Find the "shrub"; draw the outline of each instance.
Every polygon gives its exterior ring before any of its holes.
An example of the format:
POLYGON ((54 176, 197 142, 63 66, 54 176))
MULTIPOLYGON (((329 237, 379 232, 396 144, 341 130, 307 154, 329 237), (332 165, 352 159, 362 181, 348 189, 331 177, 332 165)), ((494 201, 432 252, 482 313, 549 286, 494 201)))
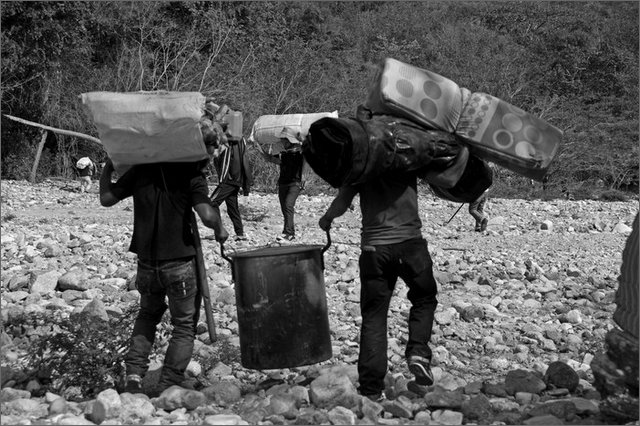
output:
POLYGON ((101 327, 88 327, 85 321, 78 321, 76 317, 67 315, 61 311, 17 315, 5 324, 7 332, 22 341, 27 354, 24 367, 27 372, 36 372, 43 386, 42 391, 50 391, 61 395, 67 388, 75 387, 80 391, 73 396, 79 399, 90 399, 105 389, 114 387, 123 373, 123 357, 128 345, 130 335, 137 308, 136 304, 130 304, 121 317, 112 317, 101 327))
POLYGON ((628 198, 626 194, 618 190, 613 189, 609 189, 604 191, 600 194, 599 199, 605 201, 628 201, 628 198))
POLYGON ((211 345, 213 352, 205 356, 200 354, 195 354, 194 358, 202 367, 204 372, 214 367, 219 362, 229 365, 230 364, 240 362, 240 349, 231 343, 228 336, 219 335, 217 340, 211 345))

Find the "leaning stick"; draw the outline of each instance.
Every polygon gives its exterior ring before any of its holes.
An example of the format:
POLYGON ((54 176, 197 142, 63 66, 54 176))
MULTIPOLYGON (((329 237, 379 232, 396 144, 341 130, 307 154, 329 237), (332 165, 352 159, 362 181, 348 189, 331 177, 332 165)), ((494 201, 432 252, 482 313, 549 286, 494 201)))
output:
POLYGON ((99 139, 92 136, 77 132, 55 128, 53 127, 44 125, 20 118, 12 116, 8 114, 2 114, 10 119, 18 122, 50 131, 71 136, 79 137, 93 142, 102 145, 102 143, 99 139))

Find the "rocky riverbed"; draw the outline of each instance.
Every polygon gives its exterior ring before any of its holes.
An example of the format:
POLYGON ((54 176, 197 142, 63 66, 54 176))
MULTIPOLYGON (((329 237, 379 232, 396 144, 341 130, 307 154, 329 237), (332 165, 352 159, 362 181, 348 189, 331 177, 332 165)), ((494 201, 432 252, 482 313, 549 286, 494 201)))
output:
MULTIPOLYGON (((428 240, 439 285, 439 300, 433 338, 435 386, 416 390, 404 362, 408 309, 405 286, 399 282, 389 311, 389 367, 385 401, 373 402, 357 395, 357 361, 360 318, 358 269, 360 216, 358 204, 333 224, 331 247, 324 253, 324 271, 333 357, 319 364, 275 370, 255 370, 241 367, 234 285, 229 264, 220 257, 220 248, 207 228, 200 228, 219 342, 211 344, 204 324, 200 325, 196 352, 182 387, 170 388, 154 399, 142 394, 119 393, 115 385, 88 396, 71 383, 62 388, 64 372, 34 371, 27 363, 35 336, 57 330, 19 326, 17 318, 53 314, 86 322, 87 328, 126 321, 138 297, 133 287, 136 257, 127 252, 132 230, 132 204, 129 199, 108 209, 100 206, 95 186, 90 194, 78 194, 76 182, 51 180, 35 185, 22 181, 1 181, 2 316, 2 377, 1 404, 2 422, 8 424, 618 424, 600 411, 600 396, 594 388, 590 362, 603 347, 604 336, 610 328, 622 250, 638 207, 638 200, 623 202, 490 199, 486 209, 491 218, 486 233, 473 232, 473 220, 464 208, 447 224, 459 205, 435 198, 427 190, 419 195, 424 237, 428 240)), ((276 194, 253 194, 239 199, 249 241, 225 243, 228 252, 249 250, 275 243, 283 223, 276 194)), ((301 195, 296 205, 297 244, 324 244, 326 237, 316 224, 332 197, 301 195)), ((162 339, 145 384, 151 386, 162 360, 162 339)), ((223 219, 230 232, 232 228, 223 206, 223 219)))

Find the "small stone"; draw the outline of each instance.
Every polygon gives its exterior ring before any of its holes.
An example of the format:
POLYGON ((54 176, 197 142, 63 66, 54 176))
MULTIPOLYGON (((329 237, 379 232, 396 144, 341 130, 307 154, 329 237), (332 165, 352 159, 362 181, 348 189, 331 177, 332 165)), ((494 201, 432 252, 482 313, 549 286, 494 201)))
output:
POLYGON ((205 417, 203 424, 215 426, 216 425, 246 425, 250 424, 243 420, 240 416, 233 414, 217 414, 215 415, 210 415, 205 417))
POLYGON ((533 417, 522 422, 525 425, 554 425, 565 424, 562 420, 552 415, 545 415, 541 416, 533 417))
POLYGON ((241 399, 241 389, 234 383, 230 381, 220 381, 213 384, 203 389, 202 388, 202 393, 206 396, 207 400, 213 402, 222 406, 226 406, 235 403, 241 399))
POLYGON ((570 392, 576 391, 580 379, 577 372, 567 364, 561 361, 555 361, 550 364, 544 376, 545 382, 559 388, 566 388, 570 392))
POLYGON ((582 323, 582 316, 579 310, 574 309, 567 312, 564 317, 565 317, 566 321, 572 324, 578 324, 582 323))
POLYGON ((50 404, 49 409, 49 414, 52 415, 65 413, 67 411, 68 407, 67 401, 63 398, 59 397, 50 404))
POLYGON ((336 406, 330 410, 327 414, 331 424, 338 425, 355 425, 356 423, 357 417, 354 412, 347 408, 340 406, 336 406))
POLYGON ((432 419, 439 424, 448 425, 461 425, 463 420, 463 414, 459 412, 455 411, 447 410, 437 410, 432 413, 432 419))
POLYGON ((505 378, 505 391, 510 395, 514 395, 518 392, 526 392, 538 394, 547 388, 543 380, 534 373, 526 370, 519 369, 517 370, 513 370, 508 372, 505 378))

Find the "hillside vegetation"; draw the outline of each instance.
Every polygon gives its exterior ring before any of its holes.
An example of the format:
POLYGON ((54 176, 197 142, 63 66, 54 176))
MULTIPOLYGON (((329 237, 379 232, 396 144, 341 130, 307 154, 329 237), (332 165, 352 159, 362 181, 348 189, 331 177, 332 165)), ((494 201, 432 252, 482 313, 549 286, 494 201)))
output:
MULTIPOLYGON (((489 93, 544 119, 564 131, 563 146, 550 171, 549 193, 593 194, 592 189, 638 191, 638 137, 639 119, 638 54, 639 2, 518 2, 108 2, 1 2, 2 45, 1 112, 55 127, 98 136, 91 119, 79 104, 78 95, 84 92, 156 90, 198 91, 243 112, 245 133, 259 115, 338 110, 341 116, 354 116, 357 105, 364 101, 378 62, 388 56, 438 73, 471 90, 489 93)), ((29 176, 41 131, 2 117, 2 179, 23 179, 29 176)), ((87 154, 101 162, 107 157, 101 148, 79 138, 49 133, 37 179, 54 176, 72 177, 74 160, 87 154)), ((259 189, 271 190, 277 177, 276 169, 251 154, 259 189)), ((523 190, 529 181, 501 169, 498 188, 504 195, 523 190)), ((312 176, 310 189, 323 190, 323 181, 312 176)))

